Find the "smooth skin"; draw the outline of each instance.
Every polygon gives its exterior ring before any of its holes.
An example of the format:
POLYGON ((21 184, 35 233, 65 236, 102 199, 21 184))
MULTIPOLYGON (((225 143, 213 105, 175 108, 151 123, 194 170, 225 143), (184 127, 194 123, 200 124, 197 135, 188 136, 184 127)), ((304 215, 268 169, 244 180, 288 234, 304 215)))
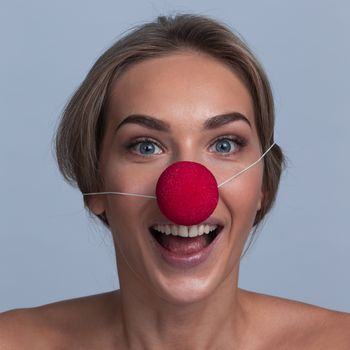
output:
MULTIPOLYGON (((350 314, 332 311, 306 304, 238 289, 239 262, 243 248, 263 198, 262 185, 263 163, 261 162, 243 175, 221 188, 219 203, 211 217, 221 221, 224 228, 210 257, 203 263, 193 268, 181 269, 170 266, 160 257, 152 242, 148 229, 151 225, 168 221, 161 213, 154 200, 121 196, 97 196, 91 198, 89 207, 96 214, 106 213, 115 244, 121 290, 51 304, 34 308, 9 311, 0 315, 0 349, 80 349, 225 350, 231 349, 254 350, 273 349, 350 350, 350 314)), ((118 78, 113 87, 107 110, 107 125, 101 153, 100 168, 105 190, 147 194, 154 194, 156 180, 165 168, 176 161, 187 160, 202 163, 211 170, 219 182, 231 177, 233 169, 237 171, 258 159, 262 152, 255 124, 252 100, 246 87, 232 70, 220 62, 203 54, 187 51, 147 60, 131 67, 118 78), (203 130, 204 123, 211 117, 237 111, 248 119, 230 122, 213 129, 203 130), (136 114, 156 118, 168 124, 168 131, 155 130, 136 122, 120 124, 129 116, 136 114), (243 145, 235 140, 244 140, 243 145)))

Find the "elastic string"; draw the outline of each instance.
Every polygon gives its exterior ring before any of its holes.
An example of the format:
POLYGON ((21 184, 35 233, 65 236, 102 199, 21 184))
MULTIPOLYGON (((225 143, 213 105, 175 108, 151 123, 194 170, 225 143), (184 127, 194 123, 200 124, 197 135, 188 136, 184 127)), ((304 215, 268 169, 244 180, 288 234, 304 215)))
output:
POLYGON ((142 197, 156 199, 156 196, 147 195, 139 194, 130 193, 118 192, 96 192, 94 193, 83 193, 84 196, 93 195, 100 195, 109 194, 122 195, 131 196, 142 197))
POLYGON ((270 150, 275 144, 275 141, 261 156, 260 158, 253 163, 230 178, 221 183, 218 187, 219 188, 228 182, 234 179, 251 168, 252 167, 256 165, 270 150))

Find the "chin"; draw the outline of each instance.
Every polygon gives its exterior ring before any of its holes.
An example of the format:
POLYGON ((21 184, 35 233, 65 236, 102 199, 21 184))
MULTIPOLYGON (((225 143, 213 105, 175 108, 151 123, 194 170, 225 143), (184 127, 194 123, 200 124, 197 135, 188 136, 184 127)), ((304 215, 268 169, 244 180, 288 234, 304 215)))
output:
POLYGON ((202 302, 208 299, 215 291, 217 286, 215 281, 208 281, 208 279, 199 279, 193 278, 182 278, 182 280, 173 281, 167 285, 158 286, 155 292, 159 298, 169 304, 179 306, 184 306, 202 302))
POLYGON ((226 286, 223 290, 219 287, 226 285, 228 289, 234 291, 237 279, 237 275, 238 267, 235 263, 236 260, 233 256, 225 258, 224 254, 222 260, 213 265, 209 266, 205 269, 200 269, 189 271, 178 271, 166 272, 158 270, 159 272, 149 275, 151 288, 156 296, 170 305, 181 306, 190 305, 196 303, 201 303, 216 297, 220 291, 227 290, 226 286))

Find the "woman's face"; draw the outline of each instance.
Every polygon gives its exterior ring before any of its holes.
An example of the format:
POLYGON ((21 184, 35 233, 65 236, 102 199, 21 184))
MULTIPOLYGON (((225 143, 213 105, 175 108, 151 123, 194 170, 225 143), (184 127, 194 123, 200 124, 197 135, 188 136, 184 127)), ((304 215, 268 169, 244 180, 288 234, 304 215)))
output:
MULTIPOLYGON (((149 59, 130 67, 115 81, 107 108, 106 130, 102 146, 100 168, 104 186, 103 191, 116 191, 151 195, 155 195, 155 188, 159 175, 170 165, 178 161, 193 161, 205 165, 214 175, 219 184, 259 158, 261 151, 254 120, 254 115, 251 97, 245 86, 229 68, 220 62, 203 54, 189 53, 177 53, 165 57, 149 59), (148 121, 141 117, 127 118, 133 115, 148 116, 148 121), (157 119, 156 123, 149 123, 150 118, 157 119), (219 117, 229 113, 231 117, 219 117)), ((90 208, 97 214, 105 212, 114 238, 121 287, 138 284, 140 293, 149 288, 160 297, 174 303, 194 302, 211 294, 218 286, 237 282, 239 259, 262 199, 262 182, 263 166, 261 162, 219 189, 219 203, 209 219, 219 223, 224 227, 217 237, 209 255, 205 260, 194 266, 178 266, 171 264, 163 258, 149 227, 170 222, 161 212, 155 199, 118 195, 98 196, 91 201, 90 208)))

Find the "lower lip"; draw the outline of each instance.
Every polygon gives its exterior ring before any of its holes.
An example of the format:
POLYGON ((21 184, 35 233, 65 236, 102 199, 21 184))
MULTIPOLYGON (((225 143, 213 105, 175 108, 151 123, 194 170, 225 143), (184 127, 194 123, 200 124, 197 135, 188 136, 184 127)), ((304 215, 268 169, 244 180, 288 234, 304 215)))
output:
POLYGON ((178 255, 166 249, 161 245, 159 243, 152 235, 152 238, 155 243, 155 245, 159 252, 163 260, 170 265, 177 268, 191 268, 196 266, 202 263, 208 259, 210 255, 220 238, 222 234, 223 229, 222 227, 221 231, 210 244, 201 250, 192 254, 188 255, 178 255))

